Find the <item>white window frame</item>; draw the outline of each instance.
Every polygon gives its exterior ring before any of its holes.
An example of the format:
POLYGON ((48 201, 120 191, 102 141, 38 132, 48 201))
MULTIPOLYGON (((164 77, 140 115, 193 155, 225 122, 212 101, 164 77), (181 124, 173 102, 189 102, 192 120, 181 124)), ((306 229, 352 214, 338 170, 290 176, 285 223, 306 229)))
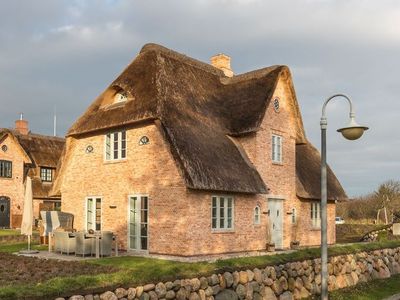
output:
POLYGON ((223 195, 213 195, 211 198, 211 228, 213 232, 224 231, 233 231, 234 229, 234 220, 235 208, 234 202, 235 204, 234 198, 233 196, 223 195), (221 207, 220 202, 222 197, 224 200, 224 224, 222 228, 220 225, 221 220, 220 211, 221 207), (228 227, 228 199, 231 199, 232 203, 231 208, 231 227, 228 227), (214 218, 213 211, 214 207, 216 208, 216 215, 214 218), (216 205, 217 206, 213 206, 213 201, 215 197, 216 199, 216 205), (214 228, 213 225, 213 219, 216 219, 216 225, 214 228))
POLYGON ((321 226, 321 203, 319 202, 311 202, 311 224, 313 228, 320 228, 321 226))
POLYGON ((254 225, 260 225, 261 223, 261 209, 260 205, 256 205, 255 209, 254 207, 253 221, 254 225))
POLYGON ((40 167, 40 177, 42 182, 52 182, 53 180, 53 168, 45 167, 40 167))
POLYGON ((283 154, 282 147, 282 143, 283 139, 282 136, 276 134, 272 134, 271 145, 271 154, 272 162, 275 163, 282 163, 282 152, 283 154))
POLYGON ((127 131, 125 130, 119 130, 121 131, 110 132, 105 135, 104 148, 104 157, 105 161, 113 161, 122 160, 126 159, 127 155, 127 131), (122 140, 123 132, 125 137, 124 142, 125 142, 125 146, 124 148, 122 147, 123 143, 123 138, 122 140), (115 136, 117 136, 117 145, 115 145, 115 136), (116 158, 115 155, 115 151, 116 153, 116 158))
MULTIPOLYGON (((148 254, 149 253, 150 239, 150 198, 148 194, 144 194, 138 193, 140 194, 132 194, 128 195, 128 201, 127 205, 128 209, 127 222, 127 233, 128 231, 127 238, 127 246, 129 249, 129 251, 134 251, 140 253, 148 254), (131 210, 130 204, 130 200, 132 197, 136 197, 139 199, 142 197, 147 197, 147 246, 147 250, 130 248, 130 237, 131 233, 130 228, 130 208, 131 210)), ((139 214, 141 213, 140 211, 139 214)))
MULTIPOLYGON (((97 199, 100 199, 100 231, 102 230, 103 226, 102 222, 103 218, 103 197, 99 196, 89 196, 85 198, 85 230, 87 231, 89 230, 88 225, 88 200, 90 199, 94 199, 96 204, 97 199)), ((92 218, 92 224, 94 224, 94 231, 97 231, 95 227, 96 221, 96 213, 95 210, 92 218)))
POLYGON ((292 208, 291 221, 292 224, 296 224, 297 222, 297 212, 296 208, 292 208))

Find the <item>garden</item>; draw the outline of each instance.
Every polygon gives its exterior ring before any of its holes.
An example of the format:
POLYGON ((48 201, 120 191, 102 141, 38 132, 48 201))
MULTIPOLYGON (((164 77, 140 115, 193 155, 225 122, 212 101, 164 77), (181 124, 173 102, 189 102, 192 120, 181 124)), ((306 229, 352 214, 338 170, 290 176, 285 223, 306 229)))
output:
MULTIPOLYGON (((320 254, 319 248, 309 248, 289 253, 263 256, 235 258, 210 262, 184 263, 150 258, 127 256, 105 258, 92 260, 67 262, 63 261, 49 260, 19 256, 11 254, 27 247, 25 243, 12 243, 0 244, 0 258, 3 262, 0 268, 0 299, 53 299, 58 296, 70 296, 74 294, 89 294, 119 287, 129 287, 147 283, 172 280, 179 278, 190 278, 228 271, 260 267, 307 259, 317 258, 320 254)), ((330 255, 338 255, 387 248, 400 247, 400 240, 387 240, 375 243, 362 243, 330 247, 329 251, 330 255)), ((46 250, 43 246, 33 245, 35 249, 46 250)), ((338 290, 337 295, 341 299, 338 290)))

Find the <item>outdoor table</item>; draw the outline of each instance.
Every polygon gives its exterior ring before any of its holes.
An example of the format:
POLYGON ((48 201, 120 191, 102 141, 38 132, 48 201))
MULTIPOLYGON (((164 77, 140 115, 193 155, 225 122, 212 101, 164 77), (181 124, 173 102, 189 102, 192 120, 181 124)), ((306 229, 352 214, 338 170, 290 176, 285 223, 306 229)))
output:
MULTIPOLYGON (((85 235, 87 238, 94 238, 96 239, 95 244, 96 249, 95 254, 96 252, 96 258, 100 258, 100 244, 101 232, 96 232, 92 234, 89 234, 89 233, 85 235)), ((117 235, 114 235, 113 233, 113 239, 115 243, 115 256, 118 256, 118 240, 117 235)))

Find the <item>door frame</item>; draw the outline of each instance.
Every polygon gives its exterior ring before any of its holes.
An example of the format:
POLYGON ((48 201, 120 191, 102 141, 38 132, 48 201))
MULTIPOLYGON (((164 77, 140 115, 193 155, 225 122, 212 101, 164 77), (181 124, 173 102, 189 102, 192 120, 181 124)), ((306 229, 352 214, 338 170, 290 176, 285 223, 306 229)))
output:
MULTIPOLYGON (((127 250, 130 251, 142 254, 148 254, 149 252, 150 236, 149 224, 150 214, 150 199, 148 194, 138 193, 136 194, 132 194, 128 195, 127 204, 128 209, 127 210, 127 250), (141 200, 141 197, 147 197, 147 249, 143 250, 144 249, 132 249, 130 246, 130 237, 131 233, 130 226, 130 210, 131 212, 130 200, 132 197, 136 197, 141 200)), ((141 220, 141 215, 139 213, 139 219, 140 217, 139 224, 141 220)), ((141 211, 141 201, 140 204, 140 208, 139 208, 141 211)))
MULTIPOLYGON (((270 200, 274 201, 274 203, 280 203, 281 207, 279 216, 281 220, 281 234, 280 238, 281 242, 280 245, 277 245, 276 243, 275 248, 278 249, 283 249, 284 247, 284 218, 284 200, 286 200, 282 197, 275 197, 271 196, 273 197, 267 197, 267 204, 268 210, 270 213, 270 208, 269 204, 270 200)), ((270 231, 271 237, 271 243, 273 239, 272 235, 273 235, 272 229, 271 214, 271 213, 268 214, 269 220, 269 226, 268 230, 270 231)))
POLYGON ((0 201, 2 200, 6 202, 8 210, 8 227, 7 225, 3 227, 3 226, 0 228, 11 228, 11 201, 10 197, 6 196, 0 196, 0 201))

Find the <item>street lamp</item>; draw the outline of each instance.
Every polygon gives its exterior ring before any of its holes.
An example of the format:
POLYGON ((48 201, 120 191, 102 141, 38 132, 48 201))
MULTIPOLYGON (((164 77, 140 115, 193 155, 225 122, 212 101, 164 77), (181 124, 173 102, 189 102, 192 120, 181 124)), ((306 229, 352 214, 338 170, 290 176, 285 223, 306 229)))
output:
POLYGON ((367 131, 369 127, 361 126, 355 122, 355 115, 353 111, 353 104, 349 97, 343 94, 335 94, 326 100, 322 108, 322 114, 320 123, 321 129, 321 300, 328 300, 328 273, 327 266, 328 254, 327 231, 327 192, 326 149, 326 132, 327 126, 326 107, 330 100, 337 97, 341 97, 347 99, 350 106, 350 118, 349 123, 347 126, 337 130, 339 132, 347 139, 351 140, 355 140, 361 137, 366 129, 367 131))

